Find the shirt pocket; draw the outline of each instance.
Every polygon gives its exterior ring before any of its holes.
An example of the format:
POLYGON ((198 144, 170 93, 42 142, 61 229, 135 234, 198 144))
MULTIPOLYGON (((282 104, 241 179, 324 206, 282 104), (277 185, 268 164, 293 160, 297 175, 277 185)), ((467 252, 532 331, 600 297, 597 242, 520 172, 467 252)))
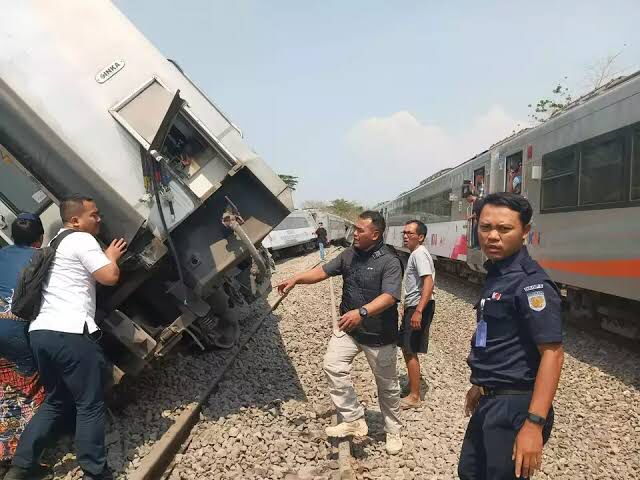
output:
POLYGON ((487 325, 487 338, 499 338, 512 335, 515 331, 517 326, 515 319, 515 311, 512 298, 503 296, 500 300, 487 300, 484 306, 483 315, 487 325))
POLYGON ((380 292, 380 273, 373 267, 362 267, 360 271, 359 271, 361 287, 366 290, 376 292, 380 292))

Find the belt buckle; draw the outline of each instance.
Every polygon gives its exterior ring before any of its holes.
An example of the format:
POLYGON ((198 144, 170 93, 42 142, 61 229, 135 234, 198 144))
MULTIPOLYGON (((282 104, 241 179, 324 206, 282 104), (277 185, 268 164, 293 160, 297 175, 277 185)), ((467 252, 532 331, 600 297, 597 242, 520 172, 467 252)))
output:
POLYGON ((494 389, 486 388, 488 387, 481 386, 481 391, 483 396, 494 396, 494 389))

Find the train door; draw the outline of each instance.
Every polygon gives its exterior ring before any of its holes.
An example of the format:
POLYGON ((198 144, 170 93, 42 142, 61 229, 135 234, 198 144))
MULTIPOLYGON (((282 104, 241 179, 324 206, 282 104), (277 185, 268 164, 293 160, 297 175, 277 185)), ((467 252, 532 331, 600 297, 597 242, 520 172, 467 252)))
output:
POLYGON ((523 171, 522 173, 523 161, 523 151, 518 152, 506 157, 505 166, 505 191, 520 194, 522 193, 523 171))
MULTIPOLYGON (((473 214, 473 203, 470 203, 468 209, 467 222, 467 232, 468 230, 467 243, 469 249, 479 249, 479 244, 477 230, 478 219, 473 214)), ((485 195, 485 168, 484 166, 473 171, 473 193, 474 197, 479 198, 485 195)))
POLYGON ((10 228, 17 215, 22 212, 28 212, 39 214, 43 212, 52 202, 36 181, 22 169, 15 158, 0 144, 0 246, 12 243, 10 228))

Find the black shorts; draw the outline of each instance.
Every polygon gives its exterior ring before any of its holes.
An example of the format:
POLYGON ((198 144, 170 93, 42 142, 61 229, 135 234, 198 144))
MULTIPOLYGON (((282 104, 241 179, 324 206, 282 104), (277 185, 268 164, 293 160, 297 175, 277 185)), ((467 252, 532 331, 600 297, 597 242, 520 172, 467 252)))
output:
POLYGON ((428 352, 429 335, 429 331, 435 310, 435 300, 430 300, 422 314, 421 330, 413 330, 410 324, 411 318, 417 307, 406 307, 403 316, 398 335, 398 346, 402 348, 403 352, 415 354, 428 352))

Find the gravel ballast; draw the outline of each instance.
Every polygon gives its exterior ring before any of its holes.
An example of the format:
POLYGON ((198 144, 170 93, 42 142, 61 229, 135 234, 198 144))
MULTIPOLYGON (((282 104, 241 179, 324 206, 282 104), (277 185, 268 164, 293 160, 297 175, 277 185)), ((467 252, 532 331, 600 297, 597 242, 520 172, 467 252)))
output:
MULTIPOLYGON (((321 364, 328 340, 332 334, 328 281, 316 285, 296 287, 250 340, 203 409, 200 418, 170 474, 170 479, 340 479, 335 449, 322 432, 330 423, 333 410, 321 364)), ((475 322, 472 306, 480 290, 455 278, 439 275, 436 290, 436 313, 431 329, 430 352, 420 358, 427 388, 422 408, 404 412, 404 451, 391 458, 384 450, 384 437, 373 377, 364 356, 358 356, 351 372, 361 401, 366 405, 370 435, 352 442, 352 467, 359 479, 455 479, 459 451, 467 420, 463 415, 464 396, 469 386, 466 359, 475 322)), ((553 479, 640 479, 640 355, 567 326, 565 366, 555 404, 556 422, 552 436, 544 451, 543 470, 534 478, 553 479)), ((122 479, 128 476, 189 403, 196 401, 231 352, 213 352, 195 355, 175 355, 141 376, 130 388, 136 399, 110 419, 107 439, 110 464, 122 479)), ((273 279, 274 284, 303 268, 314 265, 318 252, 280 262, 273 279)), ((70 453, 56 464, 56 478, 77 478, 80 474, 70 453)), ((260 313, 247 309, 241 326, 245 335, 260 313)), ((401 354, 397 355, 401 382, 407 378, 401 354)), ((335 278, 336 298, 340 298, 341 279, 335 278)))

